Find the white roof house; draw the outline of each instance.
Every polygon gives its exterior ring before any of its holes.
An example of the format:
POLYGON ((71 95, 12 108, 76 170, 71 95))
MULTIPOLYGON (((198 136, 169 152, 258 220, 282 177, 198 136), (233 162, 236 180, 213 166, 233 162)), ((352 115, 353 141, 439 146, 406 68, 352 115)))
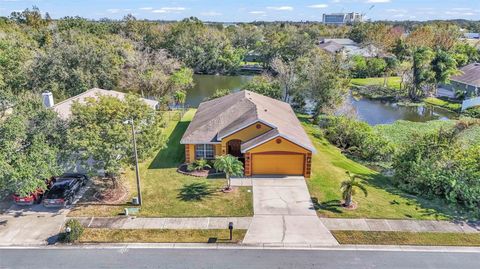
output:
MULTIPOLYGON (((86 98, 96 98, 102 95, 115 97, 121 100, 125 100, 127 94, 121 92, 110 90, 106 90, 98 88, 93 88, 89 90, 80 94, 67 99, 58 103, 59 104, 54 104, 52 94, 49 92, 42 94, 43 98, 43 102, 46 107, 50 107, 58 113, 59 117, 66 120, 72 115, 71 108, 74 102, 78 102, 82 104, 86 103, 86 98)), ((157 101, 144 98, 141 98, 145 103, 154 109, 158 107, 159 103, 157 101)))

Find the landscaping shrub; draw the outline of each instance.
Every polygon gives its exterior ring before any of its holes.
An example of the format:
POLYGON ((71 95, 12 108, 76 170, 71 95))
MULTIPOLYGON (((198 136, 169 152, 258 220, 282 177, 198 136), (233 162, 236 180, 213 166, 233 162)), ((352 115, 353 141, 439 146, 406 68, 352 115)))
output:
POLYGON ((197 160, 196 160, 192 163, 188 165, 187 170, 190 171, 200 171, 205 169, 206 168, 211 168, 211 167, 208 162, 208 161, 202 158, 197 160))
POLYGON ((460 204, 470 209, 477 209, 480 205, 480 146, 473 146, 469 148, 462 147, 458 141, 459 130, 455 128, 443 129, 425 134, 411 136, 408 144, 405 144, 393 161, 393 167, 395 171, 395 182, 400 188, 413 193, 429 197, 439 197, 453 204, 460 204))
POLYGON ((476 118, 480 118, 480 107, 475 107, 473 108, 468 109, 462 113, 464 114, 464 115, 468 117, 476 118))
POLYGON ((320 118, 320 122, 324 130, 325 137, 332 143, 347 153, 366 161, 390 161, 394 151, 393 146, 385 139, 376 133, 371 126, 364 122, 342 116, 330 116, 320 118))
POLYGON ((64 229, 64 232, 60 234, 59 239, 61 242, 68 243, 72 243, 78 241, 82 235, 84 231, 84 229, 82 225, 78 220, 74 219, 70 219, 66 222, 65 226, 65 230, 68 226, 70 228, 70 232, 68 234, 64 229))

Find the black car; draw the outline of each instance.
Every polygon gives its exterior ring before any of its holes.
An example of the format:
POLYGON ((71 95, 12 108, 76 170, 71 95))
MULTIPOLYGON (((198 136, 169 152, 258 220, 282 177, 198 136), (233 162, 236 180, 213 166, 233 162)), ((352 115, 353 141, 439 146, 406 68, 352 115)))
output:
POLYGON ((55 184, 51 188, 45 195, 43 201, 44 206, 49 207, 53 207, 64 206, 68 204, 72 204, 74 200, 75 194, 87 183, 88 179, 87 175, 79 174, 65 174, 58 178, 57 177, 55 184))

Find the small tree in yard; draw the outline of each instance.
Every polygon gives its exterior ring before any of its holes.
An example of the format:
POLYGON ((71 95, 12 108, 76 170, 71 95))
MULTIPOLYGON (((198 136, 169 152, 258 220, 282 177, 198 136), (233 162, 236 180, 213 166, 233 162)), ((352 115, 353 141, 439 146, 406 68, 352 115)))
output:
POLYGON ((231 189, 231 176, 242 176, 244 168, 243 167, 243 163, 240 161, 235 157, 231 155, 226 155, 224 156, 217 156, 215 161, 214 164, 214 168, 218 171, 224 172, 228 181, 228 184, 224 191, 230 191, 231 189))
POLYGON ((344 199, 344 206, 349 208, 352 204, 352 198, 354 194, 355 196, 356 190, 356 189, 360 189, 364 194, 367 198, 368 194, 366 187, 358 180, 363 178, 359 176, 354 174, 347 171, 348 179, 347 179, 341 183, 342 198, 344 199))
POLYGON ((124 165, 134 165, 131 131, 130 126, 126 125, 124 121, 132 119, 135 123, 135 131, 137 135, 138 158, 142 160, 150 156, 157 150, 164 145, 161 116, 136 96, 128 95, 124 101, 110 96, 99 96, 95 98, 88 98, 85 104, 75 103, 72 107, 72 116, 69 122, 68 139, 71 151, 75 153, 74 159, 86 164, 90 158, 94 160, 93 166, 89 168, 93 174, 102 169, 116 188, 117 185, 117 177, 124 165))

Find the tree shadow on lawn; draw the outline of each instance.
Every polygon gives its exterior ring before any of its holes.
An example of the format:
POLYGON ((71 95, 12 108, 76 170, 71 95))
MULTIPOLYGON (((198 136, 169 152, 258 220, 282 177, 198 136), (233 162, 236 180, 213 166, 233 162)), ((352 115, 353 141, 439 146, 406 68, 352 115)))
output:
POLYGON ((160 150, 154 159, 149 166, 148 169, 176 168, 181 163, 184 161, 185 148, 184 145, 180 144, 180 141, 182 137, 190 122, 191 121, 179 121, 176 125, 170 136, 168 138, 165 147, 160 150))
POLYGON ((342 208, 340 200, 331 200, 324 202, 319 202, 317 197, 311 197, 314 209, 317 211, 319 210, 323 210, 338 214, 344 212, 340 209, 342 208))
POLYGON ((212 196, 215 192, 215 190, 210 187, 206 182, 197 182, 189 184, 185 184, 179 191, 177 198, 183 201, 201 201, 205 198, 212 196))
MULTIPOLYGON (((377 188, 384 190, 391 194, 397 195, 411 201, 403 202, 406 206, 415 206, 415 210, 423 216, 432 216, 438 220, 447 218, 454 220, 464 220, 472 218, 474 216, 463 208, 451 206, 438 198, 430 199, 418 195, 410 194, 393 185, 392 178, 386 176, 381 174, 371 175, 373 174, 358 174, 365 178, 365 184, 377 188)), ((394 199, 389 202, 391 206, 399 206, 403 203, 394 199)), ((406 218, 414 218, 409 214, 404 214, 406 218)))

